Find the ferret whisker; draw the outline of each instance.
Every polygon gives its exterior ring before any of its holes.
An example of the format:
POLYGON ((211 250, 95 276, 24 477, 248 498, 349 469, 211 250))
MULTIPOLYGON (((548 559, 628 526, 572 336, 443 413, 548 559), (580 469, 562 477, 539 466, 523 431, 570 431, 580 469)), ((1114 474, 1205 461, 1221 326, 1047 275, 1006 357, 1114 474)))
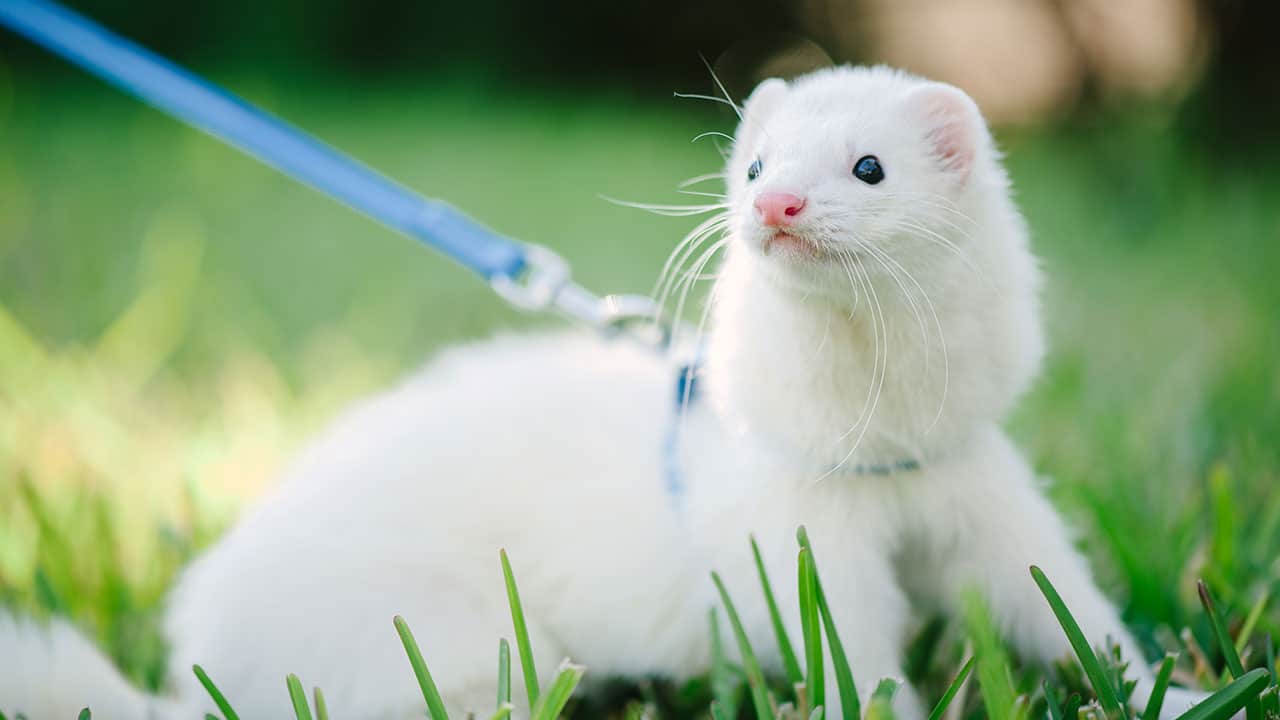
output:
POLYGON ((879 371, 878 375, 873 371, 875 389, 875 393, 861 430, 841 465, 856 453, 871 425, 886 382, 889 363, 890 345, 889 328, 880 299, 869 273, 860 259, 855 257, 855 266, 860 272, 868 289, 874 313, 873 318, 879 318, 874 324, 879 328, 879 335, 882 339, 877 345, 883 348, 877 355, 877 360, 879 371))
POLYGON ((707 131, 698 134, 692 138, 690 142, 694 143, 707 137, 717 137, 725 139, 732 143, 734 139, 732 136, 720 131, 707 131))
POLYGON ((712 180, 719 180, 723 181, 726 177, 726 174, 722 172, 708 173, 692 177, 681 182, 676 186, 679 188, 684 188, 704 182, 712 180))
MULTIPOLYGON (((929 367, 931 344, 931 339, 925 321, 914 296, 903 282, 897 271, 882 258, 883 252, 873 244, 855 240, 859 248, 864 251, 877 262, 897 285, 913 314, 919 328, 924 347, 924 363, 926 375, 929 367)), ((905 271, 901 266, 895 262, 898 268, 905 271)))
POLYGON ((694 264, 691 272, 686 275, 677 285, 681 288, 679 298, 672 317, 673 321, 673 326, 681 321, 689 294, 692 288, 696 283, 695 279, 716 254, 720 250, 728 243, 728 237, 719 240, 706 249, 694 264))
MULTIPOLYGON (((950 206, 928 199, 932 197, 940 197, 933 194, 925 193, 896 192, 881 196, 881 202, 876 206, 881 207, 894 200, 908 199, 914 202, 950 213, 960 221, 965 222, 971 227, 976 227, 978 223, 966 214, 950 206)), ((970 231, 956 221, 946 217, 933 216, 926 219, 944 226, 966 241, 973 240, 970 231)), ((959 254, 964 252, 953 242, 947 241, 955 250, 959 254)))
POLYGON ((862 294, 858 290, 857 284, 854 282, 853 273, 849 263, 851 259, 840 243, 831 233, 835 228, 828 228, 826 233, 821 234, 818 238, 817 243, 820 249, 836 259, 840 264, 850 284, 850 290, 852 297, 847 317, 848 320, 853 320, 861 301, 862 294))
POLYGON ((643 210, 654 214, 671 217, 683 217, 694 216, 728 209, 728 203, 723 202, 699 205, 653 204, 621 200, 607 196, 601 195, 600 198, 615 205, 643 210))
POLYGON ((884 194, 888 197, 912 200, 950 213, 960 219, 966 221, 973 226, 977 225, 976 221, 958 207, 954 201, 937 193, 899 190, 884 194))
POLYGON ((681 262, 683 254, 689 251, 690 246, 696 246, 715 233, 723 230, 727 225, 729 218, 728 213, 723 213, 704 220, 682 239, 668 256, 660 273, 658 287, 654 287, 656 295, 665 277, 681 262))
POLYGON ((937 232, 921 225, 903 220, 896 224, 901 229, 911 231, 907 234, 923 240, 934 242, 952 252, 966 267, 984 280, 988 281, 986 274, 976 265, 972 261, 964 251, 944 236, 937 232))
MULTIPOLYGON (((878 254, 883 258, 882 263, 886 261, 896 267, 918 290, 932 316, 934 325, 937 331, 942 355, 944 369, 943 386, 937 412, 923 434, 929 434, 939 421, 945 408, 949 391, 950 377, 949 354, 944 330, 935 306, 927 291, 911 272, 893 257, 886 249, 872 247, 872 251, 878 254)), ((925 368, 927 373, 929 363, 927 351, 926 353, 925 368)))
POLYGON ((873 405, 876 382, 879 372, 880 351, 881 347, 880 328, 876 311, 876 305, 877 299, 870 285, 870 279, 857 256, 848 254, 847 259, 862 295, 867 295, 873 334, 873 358, 872 379, 868 386, 861 410, 857 418, 851 426, 838 437, 841 441, 849 437, 864 421, 869 422, 869 412, 873 405))
POLYGON ((703 221, 679 243, 669 256, 662 269, 652 294, 656 298, 659 315, 663 310, 670 294, 674 289, 682 267, 697 251, 699 247, 709 239, 725 231, 730 219, 727 212, 703 221))
POLYGON ((735 103, 724 85, 705 56, 700 53, 699 56, 712 78, 715 84, 723 95, 725 101, 734 109, 739 121, 743 121, 743 115, 742 108, 735 103))
POLYGON ((825 242, 824 247, 830 251, 840 264, 850 284, 850 290, 853 297, 847 319, 853 320, 856 315, 857 308, 861 301, 861 295, 854 281, 853 273, 850 264, 850 258, 833 243, 825 242))
POLYGON ((831 320, 832 313, 830 305, 826 309, 826 314, 823 335, 818 345, 815 349, 815 354, 820 354, 826 348, 830 338, 831 320))
POLYGON ((872 373, 872 381, 868 389, 869 404, 864 404, 863 411, 856 422, 839 437, 838 441, 846 440, 856 429, 858 434, 847 453, 818 480, 824 479, 841 470, 857 452, 870 426, 886 380, 889 354, 889 338, 888 329, 878 295, 864 266, 858 256, 850 256, 861 280, 862 285, 869 296, 872 313, 874 359, 872 373))
MULTIPOLYGON (((682 287, 680 296, 678 300, 677 309, 672 318, 672 344, 676 346, 681 346, 683 339, 683 332, 687 326, 683 319, 685 308, 694 284, 693 282, 687 282, 682 287)), ((699 331, 697 340, 700 341, 701 332, 699 331)), ((714 285, 711 290, 714 291, 714 285)))
POLYGON ((723 104, 732 108, 741 120, 741 113, 739 107, 732 101, 721 97, 696 93, 684 93, 676 91, 672 94, 678 98, 703 100, 723 104))

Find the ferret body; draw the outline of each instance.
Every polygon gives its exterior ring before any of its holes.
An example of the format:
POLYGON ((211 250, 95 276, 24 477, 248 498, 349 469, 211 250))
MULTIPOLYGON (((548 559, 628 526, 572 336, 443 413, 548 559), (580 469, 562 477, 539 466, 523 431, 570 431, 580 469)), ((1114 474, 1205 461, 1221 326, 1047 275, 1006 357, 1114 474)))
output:
MULTIPOLYGON (((719 570, 766 665, 781 668, 747 540, 756 537, 793 638, 798 638, 795 529, 803 523, 813 541, 825 591, 863 696, 884 676, 900 677, 910 620, 921 609, 956 612, 967 587, 984 595, 1001 629, 1023 656, 1046 662, 1069 654, 1067 640, 1027 572, 1036 563, 1050 576, 1092 642, 1117 641, 1143 684, 1150 672, 1113 607, 1098 590, 1031 468, 998 425, 1035 374, 1043 351, 1038 302, 1039 274, 993 143, 977 108, 960 90, 884 68, 835 68, 787 83, 767 80, 748 99, 727 169, 726 254, 714 286, 694 400, 676 417, 678 362, 637 347, 576 333, 509 337, 449 351, 402 385, 351 410, 305 450, 276 489, 184 573, 170 601, 166 625, 176 699, 150 699, 109 678, 95 684, 96 698, 35 692, 59 657, 101 679, 102 661, 63 627, 48 636, 13 621, 0 627, 0 639, 24 649, 30 662, 1 654, 0 707, 27 710, 32 720, 99 702, 103 717, 192 716, 215 709, 188 670, 200 662, 246 718, 285 716, 290 710, 283 679, 290 672, 323 689, 334 717, 419 718, 423 702, 391 624, 394 613, 409 621, 451 710, 491 708, 497 639, 512 632, 496 551, 506 547, 513 562, 543 683, 564 656, 587 666, 589 674, 686 677, 709 667, 708 609, 719 603, 708 573, 719 570)), ((901 718, 916 720, 927 713, 912 688, 904 686, 894 702, 901 718)))

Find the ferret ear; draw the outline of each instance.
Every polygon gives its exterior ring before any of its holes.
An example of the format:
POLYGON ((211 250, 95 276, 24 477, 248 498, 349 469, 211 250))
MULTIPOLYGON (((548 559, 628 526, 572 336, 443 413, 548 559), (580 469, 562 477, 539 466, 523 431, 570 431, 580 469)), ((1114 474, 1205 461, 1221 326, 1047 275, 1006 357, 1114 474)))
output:
POLYGON ((909 94, 908 102, 913 113, 923 124, 927 140, 931 143, 934 155, 943 169, 956 175, 961 182, 967 179, 974 165, 979 146, 985 134, 985 123, 975 102, 963 91, 951 85, 943 83, 929 83, 909 94))
POLYGON ((786 82, 776 77, 764 81, 756 87, 743 105, 742 118, 736 137, 736 143, 745 147, 750 146, 766 121, 777 109, 788 90, 786 82))

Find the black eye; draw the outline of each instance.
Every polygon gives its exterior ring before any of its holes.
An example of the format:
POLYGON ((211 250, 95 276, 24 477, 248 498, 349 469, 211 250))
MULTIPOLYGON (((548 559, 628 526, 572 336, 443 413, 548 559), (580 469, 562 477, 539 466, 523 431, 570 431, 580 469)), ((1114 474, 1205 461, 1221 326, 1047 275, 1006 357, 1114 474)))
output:
POLYGON ((864 182, 872 185, 877 184, 884 179, 884 171, 878 159, 874 155, 864 156, 858 160, 853 169, 853 173, 855 177, 864 182))
POLYGON ((754 181, 760 174, 762 170, 762 161, 758 158, 752 162, 747 171, 747 177, 748 181, 754 181))

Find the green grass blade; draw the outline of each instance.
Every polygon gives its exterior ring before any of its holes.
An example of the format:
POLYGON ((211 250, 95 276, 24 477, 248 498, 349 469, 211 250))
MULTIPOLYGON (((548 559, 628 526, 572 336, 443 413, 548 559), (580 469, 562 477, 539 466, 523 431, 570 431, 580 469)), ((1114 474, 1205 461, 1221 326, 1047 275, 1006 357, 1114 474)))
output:
POLYGON ((1280 687, 1272 685, 1263 690, 1259 697, 1259 703, 1265 717, 1270 718, 1280 717, 1280 687))
POLYGON ((585 671, 583 666, 572 664, 566 660, 562 664, 556 677, 545 693, 540 696, 537 704, 531 713, 530 720, 556 720, 568 702, 574 690, 578 685, 585 671))
POLYGON ((724 653, 723 641, 719 625, 717 608, 712 607, 709 611, 709 625, 711 644, 711 665, 709 679, 714 704, 727 717, 736 718, 738 714, 740 681, 738 675, 733 672, 724 653))
POLYGON ((1060 623, 1104 710, 1109 716, 1124 717, 1124 712, 1114 687, 1108 679, 1104 668, 1072 615, 1056 590, 1040 568, 1032 565, 1030 572, 1060 623))
POLYGON ((818 604, 832 658, 832 662, 842 707, 842 720, 859 720, 861 716, 861 705, 851 667, 836 628, 832 614, 823 589, 815 555, 804 525, 797 528, 797 539, 802 549, 808 552, 813 565, 813 574, 818 604))
POLYGON ((718 701, 712 701, 710 709, 712 720, 736 720, 735 716, 728 714, 722 707, 718 701))
POLYGON ((758 720, 773 720, 773 715, 768 696, 762 669, 752 649, 738 614, 718 573, 713 572, 711 576, 720 596, 735 636, 746 673, 749 687, 758 720))
MULTIPOLYGON (((1198 580, 1197 589, 1202 604, 1208 616, 1216 638, 1224 657, 1227 668, 1233 678, 1239 679, 1244 673, 1243 665, 1239 655, 1226 627, 1217 611, 1215 599, 1208 587, 1203 580, 1198 580)), ((1245 704, 1247 720, 1262 720, 1262 714, 1258 699, 1254 697, 1245 704)))
MULTIPOLYGON (((944 693, 942 697, 929 715, 929 720, 940 720, 956 696, 971 672, 976 658, 972 655, 964 664, 944 693)), ((1055 703, 1050 698, 1049 705, 1051 709, 1055 707, 1055 703)))
POLYGON ((86 707, 79 712, 78 716, 78 720, 91 720, 91 713, 90 708, 86 707))
POLYGON ((890 678, 885 678, 880 681, 870 697, 868 704, 867 720, 891 720, 895 717, 893 712, 892 701, 898 689, 898 682, 890 678))
POLYGON ((238 716, 232 708, 224 695, 214 683, 204 670, 199 664, 195 664, 192 668, 193 672, 222 714, 225 720, 239 720, 238 716))
MULTIPOLYGON (((1048 720, 1064 720, 1063 708, 1058 705, 1057 699, 1058 695, 1046 680, 1042 684, 1042 689, 1046 702, 1048 720)), ((931 713, 929 720, 938 720, 941 716, 935 713, 931 713)))
POLYGON ((514 706, 510 702, 499 705, 494 714, 490 716, 490 720, 503 720, 509 717, 514 710, 514 706))
POLYGON ((1027 720, 1030 714, 1031 704, 1030 698, 1025 695, 1020 695, 1015 700, 1012 717, 1011 715, 1011 720, 1027 720))
POLYGON ((1277 671, 1275 651, 1272 636, 1268 633, 1266 644, 1266 652, 1267 668, 1272 677, 1272 684, 1280 683, 1280 679, 1277 678, 1277 671))
POLYGON ((287 676, 286 683, 297 720, 312 720, 312 715, 305 692, 298 677, 291 673, 287 676))
POLYGON ((821 613, 832 658, 833 669, 836 677, 838 691, 842 707, 842 720, 858 720, 861 713, 860 701, 850 665, 819 584, 818 591, 819 609, 821 613))
POLYGON ((1260 693, 1266 686, 1269 680, 1269 675, 1265 669, 1259 668, 1244 674, 1226 687, 1216 692, 1178 717, 1177 720, 1227 720, 1251 701, 1257 702, 1260 693))
POLYGON ((1012 716, 1016 694, 1011 678, 1010 664, 994 622, 981 595, 973 591, 966 591, 962 597, 966 631, 973 645, 976 673, 987 718, 1008 718, 1012 716))
POLYGON ((1166 654, 1157 673, 1151 693, 1142 716, 1142 720, 1158 720, 1169 685, 1176 659, 1174 654, 1166 654))
POLYGON ((1230 471, 1225 462, 1219 462, 1211 469, 1208 480, 1211 511, 1213 516, 1212 531, 1208 549, 1211 559, 1210 566, 1221 571, 1223 577, 1230 577, 1237 563, 1236 538, 1236 529, 1239 525, 1230 471))
POLYGON ((432 720, 448 720, 443 701, 431 675, 419 648, 406 622, 401 616, 397 615, 393 621, 396 630, 399 635, 423 695, 432 720))
POLYGON ((915 638, 908 646, 903 671, 905 677, 909 679, 924 678, 929 672, 939 651, 947 625, 947 619, 939 614, 928 619, 915 638))
POLYGON ((1238 654, 1243 654, 1251 639, 1255 629, 1269 603, 1269 591, 1264 590, 1251 608, 1240 630, 1235 642, 1235 649, 1238 654))
POLYGON ((1064 711, 1063 716, 1069 720, 1073 720, 1078 716, 1082 703, 1082 699, 1079 693, 1072 692, 1064 705, 1064 711))
POLYGON ((500 709, 502 705, 511 703, 510 649, 506 638, 501 638, 499 642, 498 680, 497 687, 497 704, 500 709))
POLYGON ((317 720, 329 720, 329 716, 325 699, 320 687, 313 688, 313 694, 317 720))
POLYGON ((1227 667, 1234 679, 1242 676, 1244 672, 1242 663, 1231 638, 1217 611, 1216 604, 1211 592, 1203 580, 1198 580, 1197 588, 1201 602, 1208 616, 1217 641, 1223 654, 1227 667))
POLYGON ((896 693, 899 686, 898 681, 887 677, 880 680, 872 695, 872 701, 891 701, 896 693))
POLYGON ((515 579, 505 548, 500 551, 500 555, 505 584, 509 602, 519 657, 530 708, 535 707, 540 693, 536 669, 526 623, 515 579))
POLYGON ((792 645, 787 634, 763 561, 756 539, 752 535, 750 541, 755 563, 764 594, 773 628, 787 678, 792 685, 805 681, 792 645))
POLYGON ((806 669, 805 682, 811 707, 825 707, 824 686, 824 672, 822 636, 817 598, 816 573, 812 555, 808 549, 802 548, 799 552, 799 574, 798 572, 800 614, 806 661, 806 669))

